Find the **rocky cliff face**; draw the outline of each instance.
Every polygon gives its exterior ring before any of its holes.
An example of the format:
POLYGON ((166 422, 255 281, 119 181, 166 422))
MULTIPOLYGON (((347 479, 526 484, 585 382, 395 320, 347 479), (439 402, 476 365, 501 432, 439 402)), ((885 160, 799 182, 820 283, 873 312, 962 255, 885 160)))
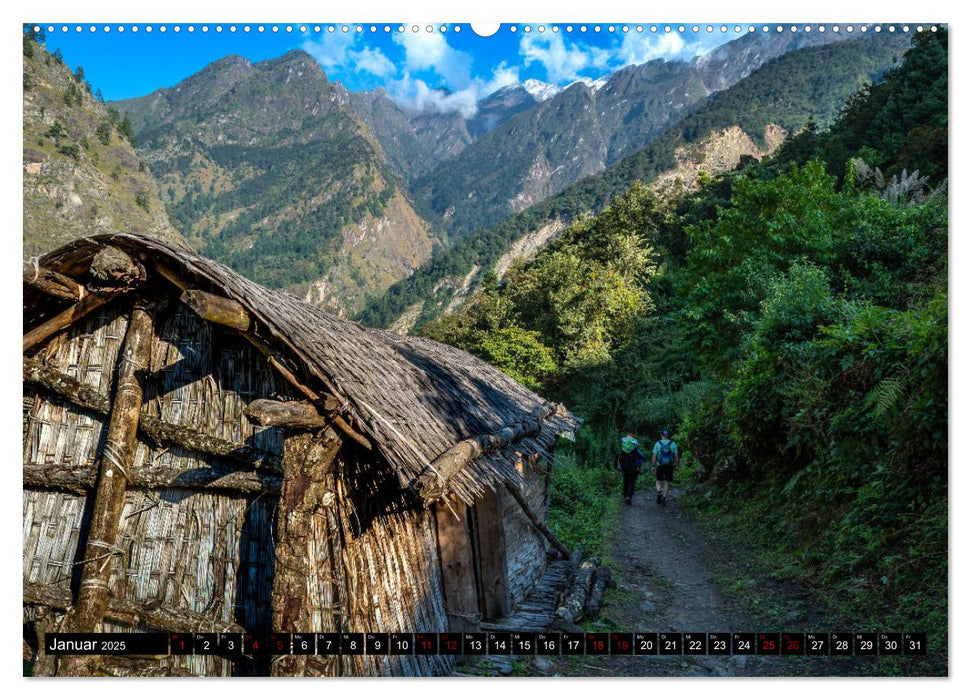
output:
POLYGON ((187 245, 184 239, 170 224, 151 174, 132 146, 119 132, 119 121, 89 92, 82 75, 79 80, 67 66, 41 46, 31 41, 25 48, 23 63, 23 243, 25 256, 40 255, 78 237, 107 233, 127 232, 159 238, 181 246, 187 245))
POLYGON ((712 176, 733 169, 738 166, 744 156, 759 160, 775 151, 784 142, 787 131, 778 125, 770 124, 765 127, 763 137, 764 147, 760 147, 740 126, 733 126, 717 131, 696 143, 676 149, 675 153, 676 167, 659 175, 652 187, 663 196, 697 189, 699 178, 703 173, 712 176))

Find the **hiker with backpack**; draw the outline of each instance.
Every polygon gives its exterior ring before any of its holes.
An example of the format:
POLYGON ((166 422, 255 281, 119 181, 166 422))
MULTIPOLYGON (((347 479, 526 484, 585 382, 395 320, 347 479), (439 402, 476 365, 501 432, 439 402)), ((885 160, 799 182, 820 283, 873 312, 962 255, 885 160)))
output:
POLYGON ((631 505, 636 485, 636 479, 646 458, 639 448, 639 443, 631 433, 621 439, 621 450, 616 460, 616 468, 623 473, 623 496, 627 505, 631 505))
POLYGON ((673 479, 673 475, 679 466, 679 457, 676 443, 670 439, 670 431, 666 428, 661 431, 661 439, 654 445, 652 457, 652 471, 656 476, 657 504, 665 506, 670 484, 673 479))

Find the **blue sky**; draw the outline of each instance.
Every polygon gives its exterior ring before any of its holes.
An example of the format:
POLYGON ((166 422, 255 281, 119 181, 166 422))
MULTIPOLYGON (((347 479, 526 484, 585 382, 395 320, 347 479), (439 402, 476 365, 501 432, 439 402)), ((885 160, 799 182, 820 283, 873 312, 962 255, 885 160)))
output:
POLYGON ((87 79, 109 100, 139 96, 174 84, 230 53, 241 55, 253 62, 276 57, 292 49, 303 49, 315 57, 330 77, 355 92, 384 85, 399 101, 413 106, 467 112, 474 111, 475 101, 504 85, 532 78, 561 85, 583 78, 596 79, 623 66, 659 58, 687 60, 748 31, 747 24, 737 34, 732 24, 723 33, 721 25, 694 25, 662 24, 632 25, 612 24, 504 25, 491 37, 477 36, 468 24, 456 25, 299 25, 289 25, 61 24, 44 24, 49 50, 60 49, 69 67, 83 66, 87 79), (447 88, 450 94, 446 96, 438 88, 447 88))

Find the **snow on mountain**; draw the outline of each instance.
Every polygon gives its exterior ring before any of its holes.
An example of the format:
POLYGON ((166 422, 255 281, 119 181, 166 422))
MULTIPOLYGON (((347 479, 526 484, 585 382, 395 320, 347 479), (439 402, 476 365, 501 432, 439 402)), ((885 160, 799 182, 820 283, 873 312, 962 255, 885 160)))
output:
POLYGON ((522 85, 525 90, 530 93, 533 97, 539 101, 544 101, 553 97, 564 89, 554 84, 546 83, 536 79, 527 79, 522 85))

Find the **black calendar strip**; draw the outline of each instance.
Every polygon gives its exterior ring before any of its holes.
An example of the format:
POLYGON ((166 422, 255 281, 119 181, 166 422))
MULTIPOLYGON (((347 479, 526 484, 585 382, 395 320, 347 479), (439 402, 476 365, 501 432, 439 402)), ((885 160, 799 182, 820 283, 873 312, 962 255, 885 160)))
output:
POLYGON ((414 655, 603 656, 607 655, 652 656, 760 655, 765 656, 902 656, 926 654, 926 634, 890 632, 825 633, 733 632, 538 633, 528 632, 452 633, 280 633, 258 634, 208 633, 164 633, 45 634, 45 651, 50 655, 98 654, 103 655, 217 655, 229 658, 292 655, 346 655, 379 656, 414 655))

